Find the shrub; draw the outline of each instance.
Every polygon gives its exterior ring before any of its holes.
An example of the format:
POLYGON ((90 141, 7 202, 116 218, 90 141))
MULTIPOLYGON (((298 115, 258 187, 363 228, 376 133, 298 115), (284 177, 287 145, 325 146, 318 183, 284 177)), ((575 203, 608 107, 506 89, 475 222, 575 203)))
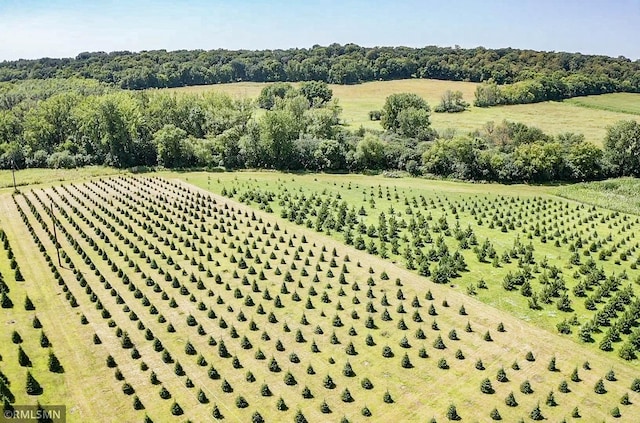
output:
POLYGON ((313 397, 313 395, 310 390, 306 385, 303 389, 302 394, 303 398, 308 399, 314 398, 313 397))
POLYGON ((617 406, 613 408, 610 413, 611 413, 612 417, 617 418, 621 417, 621 414, 618 406, 617 406))
POLYGON ((185 353, 188 355, 195 355, 197 352, 194 346, 188 341, 187 342, 185 346, 185 353))
POLYGON ((282 397, 279 397, 278 402, 277 400, 276 408, 280 411, 287 411, 289 408, 282 397))
POLYGON ((354 399, 350 393, 350 392, 347 387, 342 393, 341 398, 343 402, 345 402, 349 403, 354 401, 354 399))
POLYGON ((128 383, 124 383, 122 387, 122 390, 124 394, 129 395, 131 395, 136 392, 135 391, 133 387, 128 383))
POLYGON ((163 386, 162 387, 159 394, 160 397, 165 400, 171 398, 171 395, 169 391, 163 386))
POLYGON ((294 423, 308 423, 307 419, 305 417, 300 410, 298 410, 294 418, 294 423))
POLYGON ((38 381, 34 378, 31 372, 27 372, 26 381, 26 393, 29 395, 40 395, 44 392, 41 386, 38 381))
POLYGON ((323 385, 326 389, 333 389, 337 386, 336 385, 330 375, 328 375, 324 378, 323 385))
POLYGON ((518 406, 518 404, 513 393, 514 392, 510 392, 508 396, 505 399, 505 404, 510 407, 514 407, 518 406))
POLYGON ((562 393, 569 393, 570 391, 568 384, 564 379, 559 385, 558 390, 562 393))
POLYGON ((455 405, 451 404, 448 408, 446 414, 447 419, 454 421, 462 420, 461 419, 461 418, 458 414, 455 405))
POLYGON ((390 347, 388 346, 384 346, 382 352, 382 356, 386 358, 390 358, 394 356, 394 355, 390 347))
POLYGON ((406 352, 402 359, 401 364, 403 368, 408 369, 413 367, 413 366, 406 352))
POLYGON ((221 387, 222 391, 226 393, 231 393, 233 392, 233 388, 229 382, 225 379, 224 379, 222 384, 221 387))
POLYGON ((485 378, 481 383, 480 389, 482 393, 489 394, 493 394, 495 391, 492 386, 491 381, 487 378, 485 378))
POLYGON ((248 402, 246 400, 243 396, 238 396, 235 401, 236 407, 239 408, 245 408, 249 406, 248 402))
POLYGON ((388 404, 390 404, 394 402, 394 401, 389 391, 386 391, 383 397, 383 401, 388 404))
POLYGON ((320 411, 324 414, 328 414, 332 412, 330 408, 326 402, 327 401, 323 401, 320 407, 320 411))
POLYGON ((220 375, 216 369, 214 368, 216 367, 211 366, 208 371, 208 375, 210 379, 214 380, 218 380, 220 379, 220 375))
POLYGON ((270 389, 267 384, 263 384, 260 389, 261 395, 267 397, 272 396, 272 393, 270 389))
POLYGON ((272 357, 269 363, 269 370, 272 372, 280 372, 281 370, 281 369, 278 364, 278 363, 275 358, 272 357))
POLYGON ((545 420, 544 419, 544 417, 541 412, 539 405, 536 405, 532 411, 530 413, 530 418, 535 421, 545 420))
POLYGON ((9 297, 6 292, 3 291, 1 295, 0 304, 1 307, 5 309, 8 309, 13 307, 13 303, 9 297))
POLYGON ((357 355, 357 352, 352 342, 349 342, 349 343, 345 350, 346 354, 351 355, 357 355))
POLYGON ((214 405, 214 407, 212 411, 212 417, 217 420, 222 420, 224 417, 220 411, 217 405, 214 405))
POLYGON ((504 369, 505 368, 500 368, 497 373, 496 378, 497 381, 502 382, 508 382, 509 380, 504 369))
POLYGON ((531 394, 534 392, 529 381, 527 380, 525 380, 520 386, 520 391, 525 394, 531 394))
POLYGON ((580 382, 581 380, 579 376, 578 370, 576 366, 573 371, 570 377, 572 382, 580 382))
POLYGON ((286 385, 293 386, 297 384, 297 382, 294 376, 289 372, 287 372, 284 377, 284 381, 286 385))
POLYGON ((625 405, 629 405, 631 404, 628 393, 626 393, 621 397, 620 404, 625 405))
POLYGON ((51 372, 56 373, 64 373, 64 369, 59 360, 51 350, 49 353, 48 367, 51 372))
POLYGON ((107 367, 112 368, 116 367, 117 365, 114 358, 110 355, 109 355, 106 360, 106 363, 107 367))
POLYGON ((555 395, 554 395, 553 391, 550 391, 546 399, 546 405, 552 407, 557 406, 557 403, 555 399, 555 395))
POLYGON ((353 370, 351 365, 348 361, 344 366, 343 370, 343 374, 348 377, 352 377, 356 376, 356 374, 353 370))
POLYGON ((409 348, 412 346, 409 343, 407 338, 405 337, 403 337, 400 342, 399 345, 403 348, 409 348))
POLYGON ((446 347, 440 335, 439 334, 433 344, 433 347, 437 349, 445 349, 446 347))
POLYGON ((26 296, 25 300, 24 307, 26 311, 31 311, 35 310, 35 307, 32 301, 29 297, 30 296, 26 296))

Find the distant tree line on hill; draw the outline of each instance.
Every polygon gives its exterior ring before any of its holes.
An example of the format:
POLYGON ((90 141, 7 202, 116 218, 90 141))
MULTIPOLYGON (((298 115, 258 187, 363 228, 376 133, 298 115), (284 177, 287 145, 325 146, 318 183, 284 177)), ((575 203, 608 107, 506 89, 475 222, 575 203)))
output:
POLYGON ((337 84, 355 84, 368 81, 419 78, 480 82, 491 81, 498 85, 521 83, 497 96, 494 103, 481 95, 477 105, 506 104, 560 99, 579 95, 615 92, 640 92, 640 60, 632 61, 626 58, 561 52, 547 52, 507 48, 499 49, 474 48, 470 49, 430 46, 420 48, 398 47, 364 47, 353 44, 332 44, 327 46, 314 46, 308 49, 266 50, 257 51, 241 50, 184 50, 168 52, 164 50, 133 52, 84 52, 72 58, 7 61, 0 63, 0 81, 78 77, 94 79, 121 88, 132 90, 235 82, 240 81, 269 82, 321 81, 337 84))
POLYGON ((390 95, 379 113, 381 127, 379 131, 352 130, 341 124, 341 109, 325 82, 307 82, 296 87, 280 83, 266 86, 257 100, 235 99, 220 93, 180 94, 161 92, 112 90, 97 83, 77 80, 78 89, 68 90, 69 81, 56 85, 50 81, 21 97, 12 95, 23 91, 18 86, 6 91, 17 103, 8 108, 0 106, 0 169, 34 167, 67 168, 96 164, 125 168, 137 166, 159 166, 169 168, 256 168, 319 171, 406 171, 413 175, 431 175, 461 179, 512 182, 583 181, 615 176, 640 176, 640 122, 622 121, 610 128, 601 148, 585 141, 581 134, 548 135, 536 128, 513 122, 489 123, 469 134, 457 134, 453 131, 436 132, 430 125, 431 107, 417 94, 401 93, 390 95), (266 110, 255 114, 257 106, 266 110))
POLYGON ((563 74, 557 72, 551 75, 544 75, 510 84, 501 86, 491 80, 480 85, 476 88, 474 105, 480 107, 487 107, 499 105, 522 104, 534 103, 546 101, 558 101, 573 97, 619 92, 639 92, 637 84, 627 80, 619 84, 614 80, 604 75, 587 76, 581 73, 563 74))

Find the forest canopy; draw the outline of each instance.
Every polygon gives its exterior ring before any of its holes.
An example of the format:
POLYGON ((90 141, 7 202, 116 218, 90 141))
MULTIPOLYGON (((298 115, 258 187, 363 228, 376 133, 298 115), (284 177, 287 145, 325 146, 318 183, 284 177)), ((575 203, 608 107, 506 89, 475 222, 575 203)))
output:
MULTIPOLYGON (((430 46, 420 48, 398 47, 364 47, 354 44, 332 45, 280 50, 200 50, 119 52, 83 52, 72 58, 43 58, 35 60, 7 61, 0 63, 0 81, 77 77, 93 79, 125 89, 161 88, 246 81, 271 82, 321 81, 337 84, 355 84, 368 81, 419 78, 480 82, 492 81, 499 85, 521 83, 513 89, 532 93, 521 97, 532 102, 531 98, 557 99, 580 95, 622 91, 629 92, 640 92, 640 62, 621 57, 616 58, 599 55, 584 55, 579 53, 549 52, 508 48, 490 49, 479 47, 470 49, 430 46)), ((507 103, 520 96, 518 92, 507 92, 502 94, 507 103)))

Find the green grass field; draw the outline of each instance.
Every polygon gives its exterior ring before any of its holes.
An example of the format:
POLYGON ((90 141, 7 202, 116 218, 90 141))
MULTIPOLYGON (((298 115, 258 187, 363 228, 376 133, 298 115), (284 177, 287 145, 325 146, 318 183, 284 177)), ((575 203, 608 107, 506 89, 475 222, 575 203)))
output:
MULTIPOLYGON (((618 121, 631 118, 625 111, 634 110, 633 94, 610 94, 615 98, 606 104, 616 104, 619 97, 624 104, 618 109, 587 108, 575 103, 578 99, 562 102, 548 102, 525 105, 517 105, 486 108, 471 107, 468 111, 461 113, 432 113, 432 124, 436 130, 440 131, 451 128, 462 134, 481 128, 488 120, 498 123, 506 120, 520 122, 537 127, 552 135, 567 132, 582 133, 588 141, 600 145, 606 133, 606 127, 618 121)), ((414 92, 425 98, 433 108, 438 104, 443 93, 447 90, 458 90, 462 92, 465 100, 472 104, 477 84, 465 82, 413 79, 407 80, 370 82, 357 85, 331 85, 335 97, 343 108, 343 118, 346 124, 356 128, 360 126, 372 129, 381 129, 379 122, 369 121, 368 111, 381 109, 387 96, 399 92, 414 92)), ((256 98, 266 83, 239 83, 188 87, 169 90, 173 92, 187 92, 194 93, 212 90, 223 92, 235 97, 243 97, 256 98)))
MULTIPOLYGON (((123 172, 118 169, 100 166, 88 166, 75 169, 23 169, 15 172, 15 183, 19 190, 22 186, 48 184, 72 180, 76 181, 101 176, 118 174, 123 172)), ((0 192, 5 191, 12 191, 14 182, 12 172, 7 170, 2 170, 0 173, 0 192)))
MULTIPOLYGON (((634 293, 637 218, 550 195, 547 187, 509 186, 356 175, 296 175, 271 172, 206 173, 151 173, 143 176, 115 175, 96 178, 91 174, 59 173, 60 182, 50 183, 31 173, 29 181, 46 183, 21 186, 21 194, 0 193, 0 227, 8 240, 0 251, 0 269, 14 307, 0 309, 0 369, 17 404, 66 404, 69 422, 102 421, 213 421, 216 408, 227 421, 253 421, 258 413, 267 422, 321 421, 447 421, 448 406, 454 404, 463 421, 490 421, 494 408, 504 421, 529 421, 537 405, 547 421, 638 421, 640 394, 630 388, 639 374, 639 360, 625 361, 616 354, 630 336, 623 332, 610 353, 597 348, 608 328, 593 333, 596 342, 584 343, 577 338, 578 325, 570 335, 558 335, 555 323, 574 314, 581 324, 595 315, 570 291, 573 311, 557 311, 555 300, 533 311, 518 290, 505 292, 501 283, 506 273, 519 270, 518 256, 494 265, 478 261, 472 248, 463 249, 456 227, 472 229, 480 245, 488 238, 501 258, 517 238, 532 246, 537 270, 530 284, 536 293, 544 289, 540 276, 556 265, 570 290, 586 278, 567 260, 578 236, 597 244, 597 251, 617 249, 612 256, 594 257, 607 275, 625 272, 634 293), (443 285, 406 268, 402 254, 384 258, 344 244, 343 232, 312 227, 324 203, 332 217, 343 199, 367 225, 376 225, 381 211, 409 225, 412 217, 429 216, 420 227, 421 237, 434 236, 423 248, 446 245, 452 253, 459 248, 469 268, 443 285), (26 370, 30 370, 43 388, 42 395, 26 395, 26 370), (297 203, 308 203, 299 222, 281 214, 297 203), (51 373, 47 363, 50 350, 59 358, 65 373, 51 373), (31 368, 19 364, 19 347, 30 357, 31 368), (63 264, 57 262, 53 228, 54 220, 63 264), (11 255, 26 280, 17 281, 11 255), (629 252, 629 258, 617 265, 614 261, 621 252, 629 252), (272 193, 272 200, 259 200, 249 195, 272 193), (32 300, 36 310, 25 310, 26 295, 32 300), (46 333, 51 345, 43 348, 41 333, 46 333), (504 402, 511 392, 518 404, 504 402), (14 343, 14 330, 22 337, 22 343, 14 343), (601 379, 605 392, 594 392, 601 379), (480 391, 487 378, 492 389, 480 391), (522 393, 528 381, 534 392, 522 393), (382 356, 387 345, 393 356, 382 356), (36 316, 43 328, 33 328, 36 316), (177 403, 183 412, 172 415, 177 403), (505 233, 499 228, 514 223, 505 233)), ((618 294, 599 283, 587 290, 601 312, 618 294)), ((616 326, 631 305, 621 302, 610 320, 616 326)), ((399 226, 401 249, 412 237, 409 227, 399 226)), ((579 250, 582 262, 586 261, 587 242, 579 250)))
POLYGON ((621 178, 602 181, 572 184, 556 188, 553 192, 563 197, 598 206, 633 214, 640 215, 640 180, 633 178, 621 178))
MULTIPOLYGON (((640 115, 640 94, 634 93, 615 93, 609 94, 581 97, 578 97, 567 100, 568 103, 574 104, 582 107, 636 115, 640 115)), ((631 116, 629 118, 634 119, 631 116)))

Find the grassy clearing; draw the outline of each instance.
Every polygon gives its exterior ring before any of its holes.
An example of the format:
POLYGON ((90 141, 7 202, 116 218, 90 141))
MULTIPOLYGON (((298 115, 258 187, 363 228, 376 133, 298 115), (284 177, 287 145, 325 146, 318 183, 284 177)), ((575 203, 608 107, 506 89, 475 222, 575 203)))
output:
MULTIPOLYGON (((606 127, 629 117, 624 111, 631 110, 629 104, 634 103, 624 96, 622 110, 608 110, 581 107, 569 101, 561 102, 548 102, 525 105, 517 105, 487 108, 471 107, 469 111, 461 113, 432 113, 432 123, 434 128, 441 131, 452 127, 460 133, 464 133, 481 128, 488 121, 500 122, 504 120, 516 121, 535 126, 552 135, 567 132, 582 133, 588 141, 600 145, 606 133, 606 127)), ((414 92, 425 98, 433 108, 446 90, 462 91, 465 99, 472 104, 477 84, 465 82, 414 79, 409 80, 369 82, 357 85, 330 85, 343 108, 343 119, 351 128, 361 126, 371 129, 381 129, 379 122, 369 121, 368 112, 382 108, 385 98, 392 93, 403 92, 414 92)), ((266 84, 258 83, 235 83, 206 86, 200 86, 172 89, 173 92, 201 92, 209 90, 221 91, 233 96, 255 98, 266 84)), ((615 104, 615 97, 610 103, 615 104)))
POLYGON ((609 111, 636 115, 640 115, 640 94, 634 93, 611 93, 613 94, 593 95, 595 96, 578 97, 567 100, 568 103, 574 104, 582 107, 609 111))
MULTIPOLYGON (((448 405, 455 404, 463 421, 488 421, 491 410, 496 407, 504 421, 527 420, 537 403, 548 422, 569 419, 575 406, 588 421, 610 421, 612 408, 619 406, 622 417, 616 421, 634 422, 640 412, 640 394, 629 389, 638 372, 638 361, 628 362, 523 320, 519 314, 487 305, 487 298, 462 293, 464 275, 450 285, 436 284, 386 259, 343 245, 339 236, 320 233, 236 201, 247 186, 273 190, 284 184, 291 192, 341 194, 356 207, 366 193, 368 218, 396 201, 377 198, 377 187, 404 195, 426 195, 443 200, 442 207, 430 210, 437 218, 449 205, 471 200, 494 201, 517 190, 522 201, 548 198, 541 187, 481 185, 344 175, 293 175, 273 173, 164 173, 163 178, 119 176, 24 190, 14 201, 7 193, 0 196, 0 227, 5 229, 26 281, 14 281, 5 251, 0 250, 0 267, 11 290, 14 308, 0 310, 0 321, 18 329, 24 339, 25 349, 34 362, 33 372, 44 388, 43 397, 26 396, 23 375, 9 330, 0 332, 0 370, 9 377, 17 403, 65 403, 71 411, 67 421, 143 421, 146 414, 154 421, 212 421, 212 411, 216 405, 228 421, 250 421, 256 411, 268 422, 293 422, 298 410, 310 421, 406 421, 445 421, 448 405), (47 372, 46 351, 38 345, 39 331, 30 327, 34 314, 39 317, 66 372, 59 375, 47 372), (64 266, 57 265, 48 208, 53 204, 64 266), (603 381, 607 393, 595 394, 593 386, 613 369, 616 381, 603 381), (209 192, 234 186, 239 190, 232 200, 209 192), (27 294, 34 300, 36 311, 24 311, 22 298, 27 294), (121 346, 126 332, 141 357, 121 346), (167 363, 154 341, 159 340, 175 361, 167 363), (481 393, 480 386, 486 377, 492 382, 494 393, 481 393), (519 406, 507 407, 504 398, 513 391, 519 406), (528 380, 535 392, 525 395, 519 387, 528 380), (175 400, 185 412, 180 416, 170 415, 175 400), (133 395, 137 395, 146 409, 133 409, 133 395), (128 395, 122 391, 123 382, 131 384, 136 394, 128 395), (248 401, 247 409, 235 406, 239 395, 248 401), (113 355, 118 368, 107 367, 106 356, 113 355), (394 357, 382 357, 383 346, 390 346, 394 357), (282 370, 274 372, 268 368, 272 357, 282 370), (224 342, 230 356, 220 357, 220 343, 224 342), (498 370, 504 369, 509 380, 497 381, 498 370), (262 396, 261 385, 267 384, 273 396, 262 396), (628 392, 631 405, 620 405, 620 398, 628 392), (159 398, 163 386, 172 394, 170 399, 159 398), (221 379, 210 379, 210 366, 214 366, 221 379), (361 386, 365 376, 374 384, 370 390, 361 386), (547 405, 548 394, 553 391, 557 405, 547 405), (353 402, 343 402, 345 388, 352 394, 353 402), (287 403, 287 411, 276 408, 280 397, 287 403), (175 362, 182 364, 185 375, 176 375, 175 362), (330 375, 336 387, 326 388, 325 376, 330 375), (223 379, 233 387, 233 392, 223 392, 223 379), (558 391, 563 380, 569 385, 566 394, 558 391), (405 353, 413 367, 401 367, 405 353), (577 369, 581 380, 570 381, 573 370, 577 369), (284 383, 288 371, 297 384, 284 383), (197 401, 200 389, 210 402, 197 401), (439 335, 447 348, 435 348, 439 335), (347 362, 356 375, 344 375, 347 362), (314 398, 302 398, 305 385, 314 398), (102 339, 100 346, 92 343, 94 333, 102 339), (155 372, 161 383, 152 384, 151 372, 155 372), (554 356, 558 370, 547 369, 554 356), (364 406, 372 412, 371 418, 362 416, 364 406), (394 403, 382 401, 387 390, 394 403), (320 412, 325 401, 332 413, 320 412), (369 206, 371 189, 377 205, 369 206), (117 380, 115 370, 120 370, 125 380, 117 380), (530 350, 536 361, 524 358, 530 350), (416 337, 420 328, 427 339, 416 337), (190 343, 197 354, 187 352, 190 343), (480 359, 485 370, 476 368, 480 359), (591 370, 582 369, 587 360, 591 370)), ((500 248, 511 245, 513 236, 485 228, 479 239, 490 234, 500 248)), ((476 225, 466 212, 459 211, 461 225, 476 225)), ((512 298, 489 286, 486 296, 512 298)), ((547 250, 535 239, 536 255, 547 250)), ((469 267, 480 267, 469 258, 469 267)))
MULTIPOLYGON (((64 181, 75 181, 92 178, 100 176, 112 175, 126 172, 111 167, 93 166, 88 166, 75 169, 28 169, 18 170, 15 172, 16 186, 20 188, 25 186, 32 185, 58 183, 64 181)), ((5 191, 10 191, 6 188, 13 188, 13 176, 11 170, 0 170, 0 192, 5 191)))
POLYGON ((633 214, 640 215, 640 180, 633 178, 620 178, 603 181, 599 181, 569 185, 556 188, 554 191, 557 195, 585 203, 633 214))

